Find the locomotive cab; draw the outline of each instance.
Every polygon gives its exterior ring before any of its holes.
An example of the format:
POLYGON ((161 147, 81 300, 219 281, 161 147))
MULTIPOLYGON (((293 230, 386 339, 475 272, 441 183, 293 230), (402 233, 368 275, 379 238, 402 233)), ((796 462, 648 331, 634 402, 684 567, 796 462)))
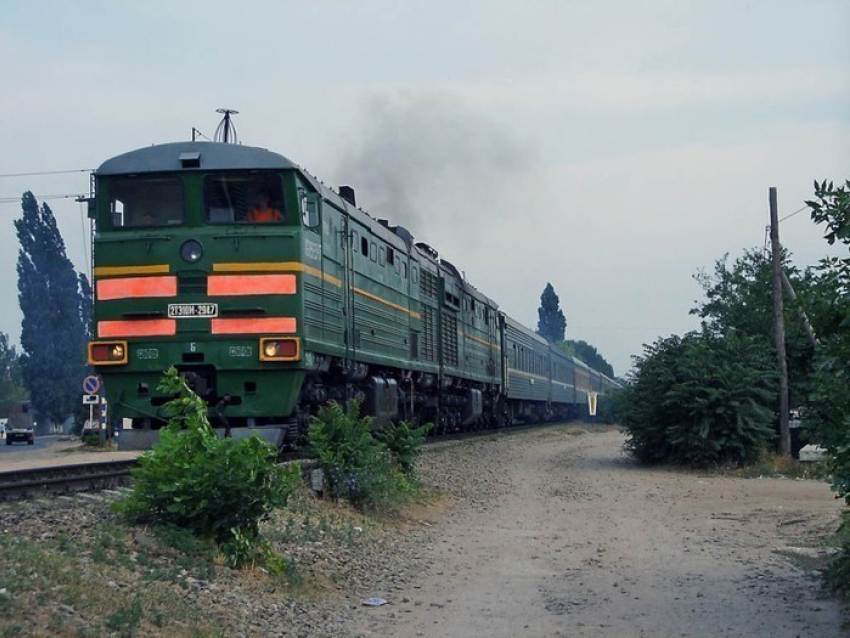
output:
MULTIPOLYGON (((96 220, 94 286, 95 298, 94 339, 89 346, 89 361, 102 377, 116 418, 131 419, 134 431, 151 431, 163 424, 162 406, 171 398, 158 393, 157 382, 169 365, 175 365, 190 386, 209 403, 212 424, 230 428, 249 427, 278 445, 289 426, 305 372, 302 359, 304 277, 321 280, 320 201, 310 177, 286 158, 263 149, 212 142, 189 142, 155 146, 134 151, 105 162, 95 173, 96 195, 94 209, 96 220), (291 373, 281 377, 281 368, 291 373)), ((151 436, 140 436, 139 448, 149 446, 151 436)), ((122 445, 133 446, 133 435, 123 438, 122 445)))

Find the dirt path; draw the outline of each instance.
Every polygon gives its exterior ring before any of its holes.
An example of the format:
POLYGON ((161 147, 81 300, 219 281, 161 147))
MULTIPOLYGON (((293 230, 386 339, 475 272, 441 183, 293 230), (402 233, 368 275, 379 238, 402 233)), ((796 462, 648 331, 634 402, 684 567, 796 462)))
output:
POLYGON ((622 454, 623 434, 610 431, 574 436, 541 433, 505 437, 482 445, 482 467, 497 456, 501 469, 499 497, 483 501, 460 499, 437 527, 439 541, 424 550, 428 571, 389 605, 369 610, 359 630, 365 635, 408 637, 606 636, 700 637, 719 636, 840 636, 843 618, 837 602, 819 599, 816 573, 804 569, 807 546, 835 528, 840 506, 824 483, 776 479, 735 479, 640 468, 622 454))

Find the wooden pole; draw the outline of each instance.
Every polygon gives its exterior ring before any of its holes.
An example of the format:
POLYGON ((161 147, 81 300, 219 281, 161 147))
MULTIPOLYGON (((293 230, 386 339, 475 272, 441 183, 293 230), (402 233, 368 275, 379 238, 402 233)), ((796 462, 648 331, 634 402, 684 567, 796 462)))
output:
POLYGON ((799 303, 796 293, 786 273, 782 269, 781 274, 783 287, 785 292, 795 305, 801 323, 808 337, 812 347, 817 347, 819 342, 812 326, 804 309, 799 303))
POLYGON ((791 456, 789 420, 789 402, 788 375, 785 344, 785 332, 783 310, 781 254, 781 246, 779 242, 778 223, 777 191, 775 187, 769 187, 770 233, 772 251, 774 312, 775 330, 775 342, 780 375, 779 419, 780 433, 780 454, 784 456, 791 456))

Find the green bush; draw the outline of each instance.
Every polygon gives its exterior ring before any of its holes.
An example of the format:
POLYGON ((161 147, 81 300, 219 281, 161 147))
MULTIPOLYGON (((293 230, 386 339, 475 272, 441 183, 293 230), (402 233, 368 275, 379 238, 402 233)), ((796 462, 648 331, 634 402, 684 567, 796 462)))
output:
POLYGON ((642 462, 667 462, 698 467, 745 464, 754 461, 773 438, 773 412, 767 407, 775 403, 775 372, 769 349, 756 339, 733 335, 719 337, 706 333, 690 333, 682 337, 672 336, 645 347, 644 357, 637 357, 631 380, 617 398, 620 419, 628 434, 627 449, 642 462))
POLYGON ((395 459, 402 473, 409 478, 415 478, 415 465, 419 450, 424 443, 428 433, 434 427, 432 423, 427 423, 415 428, 410 421, 402 421, 397 424, 392 424, 386 428, 375 432, 375 437, 387 447, 395 459))
POLYGON ((311 452, 317 459, 324 473, 330 496, 348 501, 357 507, 374 509, 392 507, 410 487, 403 474, 396 469, 390 452, 386 446, 372 435, 371 428, 374 418, 360 415, 360 402, 351 400, 347 413, 338 403, 331 401, 320 409, 317 415, 311 418, 307 436, 311 452))
POLYGON ((175 369, 171 368, 161 382, 158 389, 176 396, 166 407, 171 418, 153 449, 142 455, 132 474, 134 481, 130 494, 116 504, 116 508, 131 520, 188 529, 201 538, 211 539, 224 548, 239 546, 242 555, 250 555, 243 548, 245 541, 258 542, 260 521, 266 518, 274 507, 283 506, 300 479, 300 469, 296 466, 287 469, 275 462, 277 451, 272 445, 257 437, 219 439, 207 420, 205 403, 188 388, 175 369))
POLYGON ((89 434, 86 434, 81 437, 81 441, 83 445, 90 447, 105 447, 107 443, 103 436, 98 433, 93 433, 89 434))
MULTIPOLYGON (((821 293, 813 299, 817 311, 814 321, 820 343, 816 349, 812 390, 804 421, 808 439, 827 450, 826 468, 832 480, 832 489, 850 505, 850 257, 834 257, 821 261, 818 270, 818 289, 821 293)), ((836 187, 832 182, 824 182, 814 184, 816 200, 805 202, 810 207, 812 220, 826 227, 825 237, 830 244, 840 243, 850 248, 850 180, 836 187)), ((827 573, 827 585, 842 597, 850 599, 850 515, 846 513, 837 537, 843 548, 827 573)))

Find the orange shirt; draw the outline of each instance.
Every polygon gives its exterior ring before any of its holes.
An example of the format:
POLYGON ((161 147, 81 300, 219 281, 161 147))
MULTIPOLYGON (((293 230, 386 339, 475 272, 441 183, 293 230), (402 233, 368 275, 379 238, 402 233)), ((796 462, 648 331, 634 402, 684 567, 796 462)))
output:
POLYGON ((281 213, 277 208, 272 208, 267 205, 263 206, 259 205, 248 212, 248 220, 255 222, 268 222, 281 221, 282 217, 281 213))

